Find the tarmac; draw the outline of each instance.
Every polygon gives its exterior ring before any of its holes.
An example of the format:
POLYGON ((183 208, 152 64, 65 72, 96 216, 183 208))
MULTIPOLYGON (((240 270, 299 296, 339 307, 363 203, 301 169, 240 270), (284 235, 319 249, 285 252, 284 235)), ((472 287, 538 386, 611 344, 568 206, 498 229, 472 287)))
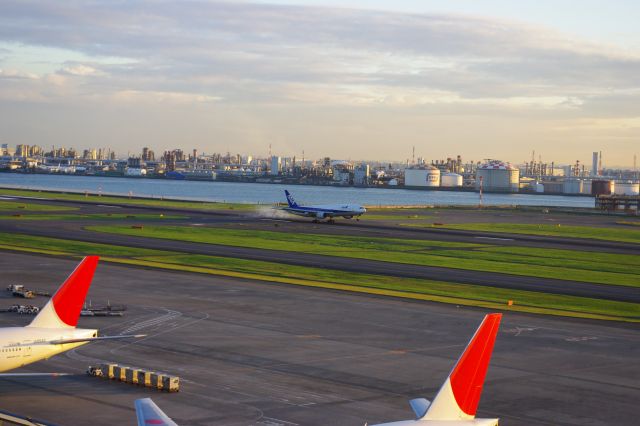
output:
MULTIPOLYGON (((103 334, 144 333, 149 336, 136 342, 96 342, 15 372, 67 372, 71 376, 0 378, 0 409, 60 425, 90 425, 135 424, 133 400, 149 396, 180 425, 359 425, 413 418, 407 400, 420 396, 432 399, 486 312, 481 309, 233 279, 102 264, 98 268, 89 296, 93 303, 125 303, 129 307, 123 318, 80 318, 80 327, 99 328, 103 334), (182 390, 174 395, 84 375, 84 369, 103 360, 180 375, 182 390)), ((574 425, 637 425, 637 403, 640 399, 640 336, 637 325, 538 316, 506 312, 497 340, 478 416, 501 418, 501 426, 574 425)), ((76 260, 23 254, 1 253, 2 286, 14 283, 45 291, 53 291, 75 267, 76 260)), ((25 325, 31 318, 6 313, 0 314, 0 326, 25 325)), ((2 294, 0 305, 14 304, 18 300, 2 294)), ((38 297, 38 305, 47 301, 38 297)))
MULTIPOLYGON (((514 275, 506 273, 481 272, 454 268, 445 268, 348 258, 292 252, 196 243, 174 240, 156 239, 92 232, 85 229, 86 225, 110 223, 103 220, 80 219, 76 221, 52 221, 0 220, 0 232, 11 232, 82 241, 179 252, 275 262, 301 266, 327 268, 341 271, 433 280, 530 291, 543 291, 548 293, 640 303, 640 292, 633 287, 514 275)), ((335 225, 310 223, 310 219, 299 219, 280 214, 267 207, 264 212, 222 211, 205 212, 188 210, 92 204, 70 201, 30 200, 30 202, 80 207, 78 213, 89 214, 103 213, 136 214, 170 210, 172 214, 186 214, 189 218, 181 220, 164 219, 161 224, 194 225, 211 227, 222 226, 229 228, 275 230, 279 232, 333 234, 462 242, 489 245, 581 250, 640 255, 640 244, 553 237, 474 232, 433 228, 409 228, 398 226, 397 222, 408 216, 402 211, 393 213, 399 220, 373 221, 340 221, 335 225)), ((529 212, 466 210, 447 209, 430 211, 425 213, 433 216, 433 220, 454 223, 485 221, 532 223, 547 222, 567 225, 616 226, 620 218, 614 216, 563 214, 545 214, 529 212)), ((134 218, 117 221, 121 223, 159 224, 142 218, 134 218)))

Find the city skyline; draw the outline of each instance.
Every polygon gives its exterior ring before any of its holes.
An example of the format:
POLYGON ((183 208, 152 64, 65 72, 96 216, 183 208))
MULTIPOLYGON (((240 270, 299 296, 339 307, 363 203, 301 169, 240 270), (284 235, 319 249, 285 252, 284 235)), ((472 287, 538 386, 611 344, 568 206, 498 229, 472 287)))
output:
POLYGON ((122 153, 152 146, 159 152, 179 147, 197 148, 201 152, 239 152, 267 156, 269 144, 273 152, 283 156, 299 155, 304 150, 308 159, 321 157, 405 161, 416 146, 416 156, 437 160, 459 153, 470 159, 499 158, 517 163, 530 159, 532 149, 543 155, 543 160, 571 164, 577 159, 587 162, 592 151, 603 151, 608 166, 632 167, 640 135, 640 30, 630 23, 640 7, 631 2, 585 2, 578 17, 569 2, 524 2, 520 9, 501 1, 474 2, 459 1, 443 6, 432 1, 369 2, 355 1, 200 2, 66 3, 3 2, 0 6, 0 143, 52 146, 109 146, 122 153))

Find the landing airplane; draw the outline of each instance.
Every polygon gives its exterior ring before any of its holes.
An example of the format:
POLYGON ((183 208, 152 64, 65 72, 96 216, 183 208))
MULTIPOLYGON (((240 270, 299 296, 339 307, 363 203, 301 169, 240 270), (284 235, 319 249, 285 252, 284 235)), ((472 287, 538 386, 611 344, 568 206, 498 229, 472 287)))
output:
MULTIPOLYGON (((499 313, 487 314, 478 329, 432 403, 423 398, 410 400, 410 404, 416 416, 416 420, 409 420, 380 424, 371 426, 408 426, 412 425, 437 426, 498 426, 498 419, 475 419, 476 413, 502 315, 499 313)), ((138 426, 146 426, 150 424, 164 426, 178 426, 149 398, 135 400, 135 404, 138 426)))
POLYGON ((313 217, 315 222, 327 218, 332 223, 334 217, 343 217, 347 219, 360 216, 366 212, 366 208, 359 205, 323 205, 299 206, 287 189, 285 193, 289 206, 282 209, 289 213, 306 217, 313 217))
POLYGON ((438 426, 498 426, 499 419, 475 419, 476 413, 502 315, 499 313, 487 314, 447 379, 432 402, 422 398, 410 400, 410 405, 416 415, 416 419, 380 424, 371 426, 407 426, 411 425, 438 426))
MULTIPOLYGON (((86 256, 56 292, 30 324, 24 327, 8 327, 0 328, 0 372, 11 370, 42 360, 93 341, 143 337, 144 335, 98 336, 98 330, 92 329, 76 329, 81 310, 99 260, 99 256, 86 256)), ((9 374, 0 374, 0 376, 8 376, 31 375, 30 373, 22 374, 9 374)))

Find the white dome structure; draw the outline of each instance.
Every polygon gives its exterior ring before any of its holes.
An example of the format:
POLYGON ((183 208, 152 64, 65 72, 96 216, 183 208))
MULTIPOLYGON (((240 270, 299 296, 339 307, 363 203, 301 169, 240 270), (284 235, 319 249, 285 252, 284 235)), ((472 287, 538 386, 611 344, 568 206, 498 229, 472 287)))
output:
POLYGON ((433 166, 428 165, 426 166, 413 167, 405 169, 405 186, 410 187, 440 187, 440 170, 433 166))
POLYGON ((441 176, 441 186, 444 187, 462 187, 463 183, 463 178, 461 175, 454 173, 448 172, 450 173, 446 173, 441 176))
POLYGON ((519 192, 519 169, 513 166, 509 163, 496 160, 488 160, 488 162, 478 167, 476 174, 476 189, 479 190, 482 184, 483 191, 492 192, 519 192))

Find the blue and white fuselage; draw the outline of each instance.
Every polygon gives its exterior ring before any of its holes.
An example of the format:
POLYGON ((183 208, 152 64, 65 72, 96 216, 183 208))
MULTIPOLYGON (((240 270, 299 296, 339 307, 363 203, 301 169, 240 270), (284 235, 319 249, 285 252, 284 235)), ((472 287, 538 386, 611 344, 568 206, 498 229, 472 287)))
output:
POLYGON ((349 219, 360 216, 366 212, 366 208, 359 205, 344 204, 336 205, 320 205, 302 206, 298 205, 289 192, 285 189, 285 194, 287 199, 288 207, 283 208, 284 211, 293 214, 306 217, 311 217, 315 219, 327 219, 332 220, 336 217, 343 217, 349 219))

